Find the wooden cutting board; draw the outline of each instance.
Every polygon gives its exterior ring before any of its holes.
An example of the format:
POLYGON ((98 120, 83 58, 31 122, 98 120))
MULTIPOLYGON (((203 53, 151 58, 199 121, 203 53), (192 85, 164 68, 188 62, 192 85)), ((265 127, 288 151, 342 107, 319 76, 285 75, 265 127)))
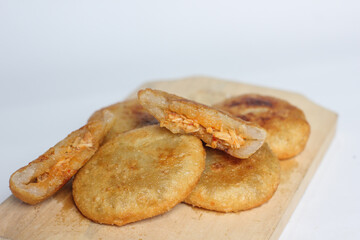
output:
MULTIPOLYGON (((272 199, 258 208, 237 213, 218 213, 189 206, 185 204, 179 204, 169 212, 156 217, 120 227, 95 224, 81 215, 74 204, 71 193, 71 182, 51 198, 34 206, 30 206, 11 196, 0 205, 0 236, 6 239, 62 239, 165 239, 277 239, 280 235, 316 170, 328 147, 335 133, 337 118, 336 114, 312 102, 303 96, 296 93, 261 87, 247 84, 231 82, 207 77, 192 77, 173 81, 149 82, 139 88, 149 87, 168 91, 205 104, 211 105, 228 97, 245 93, 257 93, 275 96, 289 101, 303 110, 311 126, 311 135, 305 150, 298 156, 292 159, 281 162, 281 183, 272 199)), ((130 97, 134 97, 137 93, 133 93, 130 97)))

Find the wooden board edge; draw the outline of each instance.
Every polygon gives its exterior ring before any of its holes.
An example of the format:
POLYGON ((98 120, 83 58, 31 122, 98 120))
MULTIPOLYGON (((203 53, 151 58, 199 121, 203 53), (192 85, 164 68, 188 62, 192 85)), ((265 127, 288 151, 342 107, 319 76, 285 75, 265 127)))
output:
POLYGON ((239 84, 246 85, 254 87, 265 90, 269 90, 274 91, 281 92, 293 95, 296 95, 307 98, 303 95, 297 92, 289 90, 275 88, 268 86, 259 85, 246 82, 229 79, 225 79, 207 76, 205 75, 191 75, 193 76, 189 76, 181 78, 160 79, 156 80, 151 80, 143 83, 136 87, 133 92, 132 92, 124 99, 128 99, 135 98, 138 90, 146 88, 150 88, 148 87, 155 85, 178 84, 179 82, 183 82, 186 85, 192 86, 193 81, 198 81, 203 82, 205 86, 208 81, 215 82, 221 82, 227 84, 239 84))
MULTIPOLYGON (((264 86, 250 83, 246 82, 233 80, 229 79, 224 79, 213 77, 202 75, 195 75, 182 78, 178 78, 164 79, 148 81, 141 84, 133 90, 130 94, 125 97, 125 100, 137 98, 137 92, 142 89, 146 88, 150 88, 155 85, 178 84, 181 82, 190 86, 192 85, 193 81, 197 81, 204 82, 204 84, 209 81, 214 82, 221 82, 225 84, 236 84, 245 85, 260 89, 266 91, 276 92, 288 95, 296 96, 297 99, 305 100, 310 103, 320 108, 324 109, 337 115, 334 111, 320 105, 316 102, 311 99, 307 96, 298 92, 290 90, 276 88, 268 86, 264 86)), ((275 94, 271 95, 275 97, 279 97, 275 94)), ((266 93, 263 95, 267 95, 266 93)))
POLYGON ((300 184, 289 203, 287 208, 281 218, 270 237, 269 240, 275 240, 279 239, 292 214, 294 212, 306 190, 317 170, 324 156, 328 150, 334 138, 336 131, 337 122, 338 116, 334 112, 334 117, 332 127, 329 131, 328 138, 324 142, 319 150, 317 155, 314 158, 313 162, 308 169, 303 178, 300 184))

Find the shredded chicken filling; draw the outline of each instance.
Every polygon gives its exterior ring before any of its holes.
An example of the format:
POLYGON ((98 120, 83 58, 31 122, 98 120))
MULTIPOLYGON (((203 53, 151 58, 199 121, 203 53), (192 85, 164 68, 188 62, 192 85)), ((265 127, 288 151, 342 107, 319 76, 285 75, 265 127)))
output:
MULTIPOLYGON (((65 154, 69 154, 76 150, 79 150, 83 148, 90 148, 93 146, 92 141, 92 137, 91 133, 87 132, 86 132, 84 136, 81 138, 82 137, 77 137, 71 145, 66 148, 65 153, 65 154)), ((56 164, 50 168, 66 169, 64 170, 68 171, 66 167, 62 167, 62 165, 69 164, 70 158, 68 157, 63 157, 63 158, 56 162, 56 164)), ((47 171, 30 181, 30 183, 36 183, 45 181, 49 176, 49 170, 47 170, 47 171)), ((60 154, 64 154, 62 153, 57 153, 60 154)))
POLYGON ((209 144, 212 148, 216 148, 219 142, 224 145, 231 148, 238 148, 244 144, 245 140, 238 134, 232 129, 226 130, 222 129, 218 130, 212 127, 205 127, 198 123, 196 120, 190 119, 185 116, 184 115, 172 112, 168 112, 166 116, 165 121, 177 124, 177 126, 184 130, 187 133, 194 133, 203 130, 208 133, 212 135, 212 139, 211 144, 209 144))

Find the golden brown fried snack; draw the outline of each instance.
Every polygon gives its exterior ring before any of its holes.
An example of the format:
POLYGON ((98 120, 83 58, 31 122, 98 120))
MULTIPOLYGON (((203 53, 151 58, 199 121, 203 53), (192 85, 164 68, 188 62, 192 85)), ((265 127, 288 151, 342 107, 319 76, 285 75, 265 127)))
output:
POLYGON ((206 162, 205 169, 198 183, 193 191, 185 200, 186 203, 199 207, 220 212, 235 212, 250 209, 261 205, 269 200, 275 192, 280 181, 280 164, 278 160, 266 143, 250 157, 246 159, 238 159, 217 150, 206 148, 206 162))
POLYGON ((116 136, 121 133, 137 128, 149 125, 158 124, 157 120, 144 109, 137 99, 133 99, 125 101, 116 103, 107 107, 101 109, 95 112, 88 120, 91 121, 101 118, 103 110, 107 110, 114 114, 115 120, 113 125, 107 134, 103 142, 104 143, 108 141, 116 136))
POLYGON ((149 89, 138 91, 138 97, 141 104, 160 122, 160 126, 165 127, 174 133, 191 134, 203 140, 208 146, 225 151, 231 155, 240 158, 247 158, 262 146, 266 136, 266 131, 256 125, 231 116, 224 112, 162 91, 149 89))
POLYGON ((303 111, 286 101, 274 97, 258 95, 259 94, 245 94, 225 100, 226 101, 216 104, 215 106, 234 115, 235 116, 247 121, 254 122, 267 130, 267 141, 273 151, 279 159, 288 159, 300 153, 304 149, 310 134, 310 126, 305 117, 303 111))
POLYGON ((31 204, 39 203, 52 195, 64 185, 86 162, 95 153, 107 132, 110 128, 113 122, 113 114, 108 111, 103 111, 96 120, 89 122, 84 126, 68 135, 68 136, 35 160, 31 162, 26 166, 21 168, 11 175, 10 180, 10 189, 15 196, 25 202, 31 204))
POLYGON ((92 158, 78 173, 73 182, 73 195, 75 203, 83 215, 96 222, 107 224, 121 225, 152 217, 167 212, 178 203, 184 200, 198 182, 205 165, 205 152, 200 140, 194 136, 182 135, 175 135, 165 129, 155 125, 136 129, 119 135, 100 147, 98 151, 92 158))

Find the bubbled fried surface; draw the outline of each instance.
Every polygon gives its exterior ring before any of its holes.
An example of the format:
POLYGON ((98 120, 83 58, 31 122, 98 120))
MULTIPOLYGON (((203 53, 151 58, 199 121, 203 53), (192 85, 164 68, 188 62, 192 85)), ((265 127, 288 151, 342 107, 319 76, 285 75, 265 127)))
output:
POLYGON ((186 203, 199 207, 220 212, 235 212, 250 209, 259 206, 269 200, 275 192, 280 181, 280 163, 266 143, 257 151, 257 152, 247 159, 237 159, 223 152, 206 147, 206 162, 205 169, 196 187, 185 200, 186 203))
POLYGON ((137 128, 149 125, 158 124, 157 120, 143 108, 140 104, 137 99, 133 99, 125 101, 116 103, 101 109, 92 114, 92 116, 88 119, 91 121, 100 117, 102 111, 107 110, 114 114, 114 123, 105 138, 104 143, 108 141, 116 136, 121 133, 137 128))
POLYGON ((96 222, 107 224, 122 225, 161 214, 167 211, 186 198, 198 181, 205 165, 205 151, 200 140, 192 136, 173 134, 167 130, 158 126, 148 126, 121 134, 103 145, 89 162, 77 174, 73 183, 73 194, 76 205, 83 215, 96 222))
POLYGON ((306 145, 310 134, 310 126, 306 119, 302 110, 284 100, 278 98, 256 94, 245 94, 228 99, 215 105, 215 107, 219 108, 235 116, 244 120, 253 122, 267 130, 267 141, 273 151, 279 159, 287 159, 293 157, 302 152, 306 145))

